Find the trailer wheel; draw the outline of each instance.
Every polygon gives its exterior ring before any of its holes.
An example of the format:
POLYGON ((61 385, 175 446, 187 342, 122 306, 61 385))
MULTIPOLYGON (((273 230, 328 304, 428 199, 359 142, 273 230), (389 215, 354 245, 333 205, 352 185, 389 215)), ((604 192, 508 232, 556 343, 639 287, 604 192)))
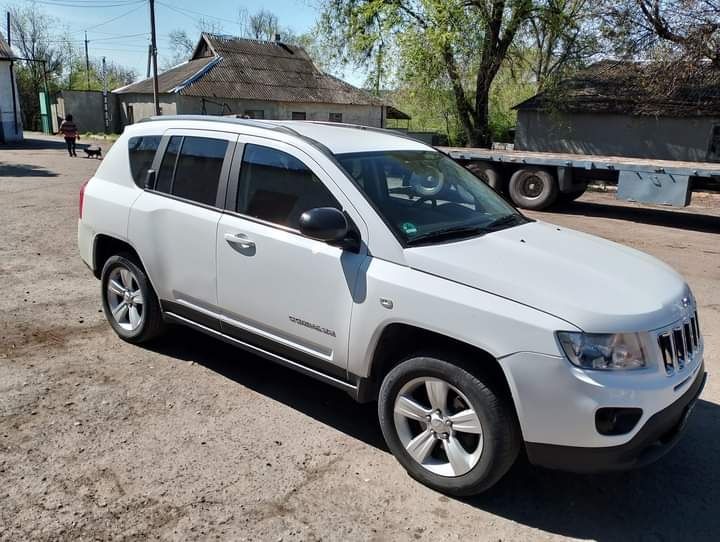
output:
POLYGON ((496 191, 501 194, 505 192, 506 184, 500 172, 493 166, 485 162, 472 162, 466 166, 468 170, 491 187, 496 191))
POLYGON ((550 206, 556 201, 559 191, 557 180, 551 173, 544 169, 535 167, 529 167, 517 170, 511 177, 509 185, 509 193, 512 200, 518 207, 534 210, 541 210, 550 206))

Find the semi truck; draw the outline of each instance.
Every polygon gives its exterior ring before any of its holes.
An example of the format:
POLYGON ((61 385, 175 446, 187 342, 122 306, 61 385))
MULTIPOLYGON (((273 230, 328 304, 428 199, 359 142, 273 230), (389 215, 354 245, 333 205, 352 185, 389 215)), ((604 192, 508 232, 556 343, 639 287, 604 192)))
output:
POLYGON ((613 156, 524 151, 505 148, 489 149, 477 148, 437 147, 443 152, 464 165, 497 191, 507 197, 517 206, 524 209, 539 210, 548 208, 555 204, 573 201, 584 193, 589 182, 602 181, 617 185, 617 198, 635 202, 683 207, 689 205, 694 191, 709 191, 720 192, 720 163, 675 161, 613 156))

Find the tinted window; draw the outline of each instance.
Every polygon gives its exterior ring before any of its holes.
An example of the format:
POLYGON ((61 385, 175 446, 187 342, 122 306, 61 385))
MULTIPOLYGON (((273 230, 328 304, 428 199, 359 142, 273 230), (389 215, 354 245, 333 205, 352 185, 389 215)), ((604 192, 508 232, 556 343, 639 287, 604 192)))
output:
POLYGON ((155 189, 159 191, 169 193, 172 185, 172 179, 175 167, 177 156, 179 152, 182 141, 182 136, 172 136, 169 142, 162 160, 160 169, 158 173, 156 182, 155 189))
POLYGON ((228 145, 227 141, 218 139, 191 137, 184 137, 175 172, 175 177, 172 186, 172 194, 190 200, 209 205, 216 205, 217 191, 224 158, 228 145))
POLYGON ((322 183, 301 161, 284 152, 256 145, 246 145, 243 159, 237 208, 240 213, 285 226, 297 229, 299 217, 303 212, 316 207, 333 207, 341 209, 339 204, 322 183))
POLYGON ((129 158, 131 174, 135 183, 140 187, 144 189, 147 171, 151 168, 153 160, 162 136, 143 136, 141 137, 133 137, 129 139, 128 144, 129 158))

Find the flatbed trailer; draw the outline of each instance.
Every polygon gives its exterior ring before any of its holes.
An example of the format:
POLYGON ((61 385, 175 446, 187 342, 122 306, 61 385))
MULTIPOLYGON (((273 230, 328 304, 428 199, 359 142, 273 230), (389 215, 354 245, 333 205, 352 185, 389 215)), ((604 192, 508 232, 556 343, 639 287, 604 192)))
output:
POLYGON ((720 192, 720 163, 675 161, 625 157, 475 148, 439 147, 439 149, 467 167, 499 192, 509 197, 518 207, 530 209, 544 209, 558 202, 574 200, 582 194, 590 181, 603 181, 617 184, 617 198, 630 201, 677 206, 689 205, 693 191, 699 190, 720 192))

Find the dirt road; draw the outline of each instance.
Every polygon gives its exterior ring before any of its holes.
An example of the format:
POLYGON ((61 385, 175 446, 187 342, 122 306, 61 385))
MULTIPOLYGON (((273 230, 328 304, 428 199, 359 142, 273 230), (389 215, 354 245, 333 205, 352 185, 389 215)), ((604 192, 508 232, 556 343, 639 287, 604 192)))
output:
POLYGON ((271 540, 511 540, 572 538, 606 540, 716 540, 720 531, 720 276, 720 201, 702 200, 687 212, 641 209, 616 204, 608 194, 589 194, 562 213, 532 213, 536 217, 626 243, 659 257, 685 275, 698 298, 710 379, 681 443, 669 456, 645 470, 602 476, 581 476, 534 469, 520 462, 492 492, 466 501, 447 498, 413 482, 385 449, 372 405, 357 405, 343 393, 187 330, 180 330, 149 350, 131 346, 116 338, 101 314, 99 285, 79 259, 75 243, 78 188, 98 164, 91 159, 66 157, 62 149, 36 137, 28 149, 0 151, 0 538, 5 540, 133 538, 271 540))

